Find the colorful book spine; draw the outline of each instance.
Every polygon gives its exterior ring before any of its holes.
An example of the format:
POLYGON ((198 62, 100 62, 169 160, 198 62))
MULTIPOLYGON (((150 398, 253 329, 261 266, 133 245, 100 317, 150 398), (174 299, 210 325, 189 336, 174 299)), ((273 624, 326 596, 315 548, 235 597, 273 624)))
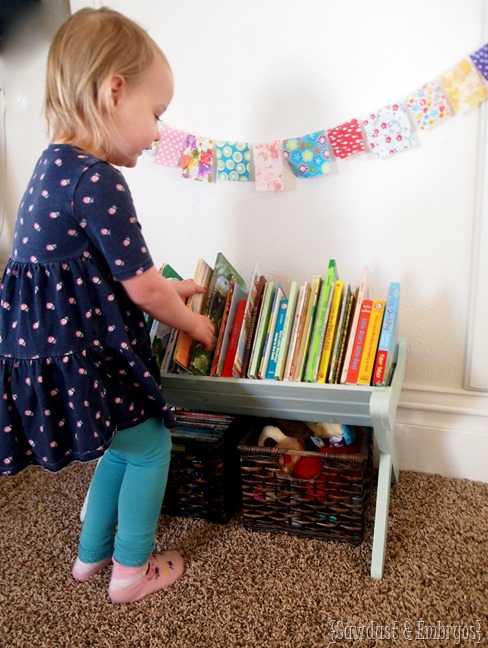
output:
POLYGON ((245 351, 241 370, 240 377, 246 377, 248 370, 250 360, 256 332, 256 325, 258 320, 262 302, 262 300, 267 281, 265 275, 260 275, 257 292, 254 304, 251 310, 251 314, 248 334, 247 335, 245 351))
POLYGON ((288 306, 288 299, 283 297, 280 301, 278 315, 274 330, 270 356, 269 358, 265 376, 266 379, 274 379, 275 377, 277 363, 281 345, 282 345, 284 325, 285 323, 288 306))
POLYGON ((289 347, 298 296, 299 289, 298 282, 294 280, 290 285, 288 300, 282 338, 274 376, 276 380, 283 380, 283 378, 289 347))
POLYGON ((390 284, 386 302, 385 310, 375 363, 372 380, 374 385, 379 386, 385 386, 390 384, 391 379, 391 375, 396 349, 398 333, 398 327, 400 299, 400 285, 397 281, 390 284))
POLYGON ((336 338, 327 378, 328 384, 337 384, 339 379, 342 366, 342 361, 344 350, 349 334, 351 318, 351 314, 354 305, 355 295, 352 291, 350 284, 347 284, 344 293, 336 338))
POLYGON ((237 351, 238 344, 240 333, 243 323, 247 300, 247 298, 239 300, 237 306, 228 346, 225 357, 222 372, 222 377, 233 377, 233 370, 235 358, 237 351))
POLYGON ((371 313, 366 334, 364 346, 360 364, 357 382, 358 385, 365 385, 369 386, 371 382, 375 359, 385 310, 385 300, 377 300, 373 300, 371 313))
POLYGON ((300 338, 299 351, 293 377, 293 381, 301 381, 303 377, 309 346, 312 329, 317 307, 318 298, 322 281, 321 275, 314 275, 312 280, 310 296, 305 316, 303 331, 300 338))
POLYGON ((330 362, 336 334, 337 332, 338 322, 343 294, 344 282, 341 280, 336 280, 333 288, 332 297, 322 351, 319 362, 316 382, 321 383, 325 383, 330 362))
POLYGON ((317 304, 317 311, 313 326, 310 340, 310 344, 304 376, 304 380, 308 382, 315 382, 317 378, 321 356, 325 338, 335 282, 338 278, 337 266, 335 260, 330 259, 327 272, 321 286, 317 304))
POLYGON ((369 269, 366 265, 363 269, 360 283, 355 300, 353 313, 349 335, 345 349, 342 370, 340 379, 340 383, 346 383, 349 366, 351 359, 358 322, 363 300, 369 298, 369 285, 370 281, 369 276, 369 269))
POLYGON ((296 361, 298 356, 300 335, 303 330, 305 316, 306 310, 310 295, 311 287, 310 282, 306 282, 300 287, 294 321, 291 335, 290 342, 283 380, 292 381, 295 369, 296 361))
POLYGON ((173 328, 171 331, 167 346, 164 354, 160 369, 161 374, 171 372, 172 367, 173 363, 173 358, 174 350, 179 331, 173 328))
POLYGON ((249 291, 244 314, 243 322, 240 333, 232 371, 233 376, 239 378, 243 375, 243 367, 246 350, 247 339, 249 334, 250 324, 258 290, 260 277, 258 264, 256 264, 254 268, 249 287, 249 291))
POLYGON ((272 303, 271 310, 262 353, 258 371, 258 379, 264 379, 266 375, 267 367, 269 361, 275 329, 279 313, 280 303, 282 299, 286 298, 286 297, 282 288, 279 284, 276 287, 272 303))
POLYGON ((359 316, 358 323, 354 339, 354 343, 350 362, 346 380, 346 384, 357 384, 361 359, 364 348, 365 340, 373 303, 373 300, 369 299, 365 299, 362 303, 359 316))
POLYGON ((231 307, 236 284, 234 282, 229 289, 227 296, 221 323, 215 347, 214 355, 212 361, 210 376, 221 376, 225 354, 225 348, 223 354, 222 352, 224 344, 224 339, 228 333, 229 319, 231 316, 231 307))
POLYGON ((248 375, 249 378, 257 378, 260 363, 271 310, 271 306, 275 291, 275 286, 274 281, 267 281, 257 323, 257 328, 249 364, 248 375))

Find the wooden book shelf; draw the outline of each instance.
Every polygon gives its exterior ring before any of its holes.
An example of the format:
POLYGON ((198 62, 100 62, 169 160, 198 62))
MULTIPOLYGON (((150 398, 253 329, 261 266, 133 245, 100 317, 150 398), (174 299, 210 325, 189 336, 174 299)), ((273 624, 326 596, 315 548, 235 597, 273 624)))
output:
POLYGON ((372 578, 381 579, 383 575, 388 521, 390 486, 398 481, 399 474, 394 435, 396 412, 405 373, 406 357, 406 341, 402 339, 398 341, 396 364, 390 387, 357 386, 226 378, 172 374, 163 374, 162 381, 166 401, 172 406, 198 410, 253 416, 327 422, 338 422, 372 427, 379 452, 378 478, 371 569, 372 578))

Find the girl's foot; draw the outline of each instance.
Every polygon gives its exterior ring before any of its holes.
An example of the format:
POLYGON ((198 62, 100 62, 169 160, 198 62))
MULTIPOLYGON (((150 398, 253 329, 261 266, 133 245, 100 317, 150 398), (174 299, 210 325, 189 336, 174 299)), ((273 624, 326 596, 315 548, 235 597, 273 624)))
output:
POLYGON ((81 582, 85 582, 88 580, 94 575, 100 572, 104 567, 108 566, 111 562, 111 558, 104 559, 104 560, 93 563, 88 563, 84 562, 77 558, 73 566, 72 571, 72 575, 74 579, 81 582))
POLYGON ((125 567, 113 559, 113 570, 108 592, 113 603, 131 603, 141 599, 147 595, 165 588, 171 585, 184 573, 184 560, 177 551, 168 551, 150 557, 147 564, 141 567, 125 567))

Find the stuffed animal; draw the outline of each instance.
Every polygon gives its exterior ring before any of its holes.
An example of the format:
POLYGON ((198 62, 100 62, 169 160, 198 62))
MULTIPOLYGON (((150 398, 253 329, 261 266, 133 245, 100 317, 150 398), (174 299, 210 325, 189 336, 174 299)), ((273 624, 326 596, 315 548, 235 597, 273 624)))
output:
MULTIPOLYGON (((275 426, 267 425, 262 430, 258 440, 258 446, 267 446, 272 445, 281 449, 303 451, 305 446, 304 442, 297 438, 285 435, 280 429, 275 426)), ((285 454, 280 455, 279 459, 281 468, 288 474, 293 474, 296 465, 300 458, 300 455, 285 454)))

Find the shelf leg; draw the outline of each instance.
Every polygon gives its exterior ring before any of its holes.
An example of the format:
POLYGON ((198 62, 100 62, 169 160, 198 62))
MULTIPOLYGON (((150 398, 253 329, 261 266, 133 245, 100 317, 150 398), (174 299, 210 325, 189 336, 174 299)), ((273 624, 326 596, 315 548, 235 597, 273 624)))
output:
POLYGON ((384 567, 388 521, 390 490, 392 475, 392 459, 391 454, 381 453, 379 459, 376 505, 371 565, 371 577, 378 580, 382 579, 384 567))

